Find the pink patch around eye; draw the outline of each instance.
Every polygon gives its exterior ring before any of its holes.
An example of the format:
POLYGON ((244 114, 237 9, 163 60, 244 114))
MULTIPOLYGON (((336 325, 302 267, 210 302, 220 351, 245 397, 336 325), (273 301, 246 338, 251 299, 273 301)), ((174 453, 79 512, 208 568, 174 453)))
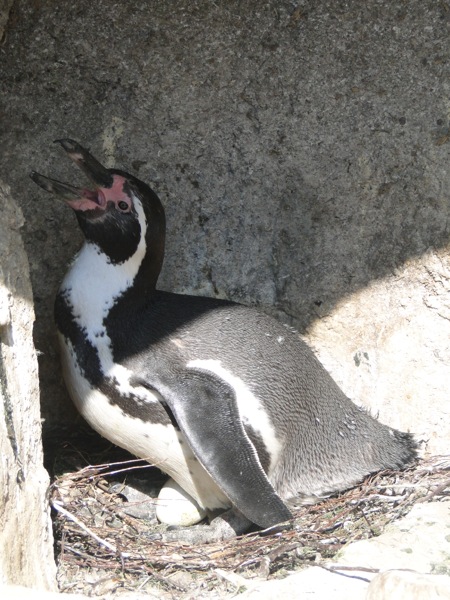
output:
POLYGON ((123 212, 129 212, 131 209, 131 202, 128 194, 124 191, 124 187, 126 180, 123 176, 117 175, 113 175, 113 184, 111 188, 102 188, 101 191, 104 194, 105 202, 114 202, 116 206, 123 212), (119 203, 125 203, 128 208, 119 207, 119 203))
POLYGON ((129 201, 128 194, 124 193, 123 189, 125 182, 125 178, 119 175, 113 175, 113 184, 111 188, 102 188, 101 191, 104 195, 106 201, 112 201, 116 203, 122 200, 126 201, 129 205, 129 201))
MULTIPOLYGON (((99 208, 104 209, 106 208, 108 202, 113 202, 117 206, 119 202, 126 202, 128 209, 128 211, 131 210, 131 204, 129 196, 124 192, 123 188, 126 181, 124 177, 119 175, 113 175, 113 184, 111 188, 98 188, 95 190, 83 189, 81 199, 77 198, 66 202, 75 210, 82 211, 94 210, 99 208)), ((125 212, 122 208, 122 212, 125 212)))

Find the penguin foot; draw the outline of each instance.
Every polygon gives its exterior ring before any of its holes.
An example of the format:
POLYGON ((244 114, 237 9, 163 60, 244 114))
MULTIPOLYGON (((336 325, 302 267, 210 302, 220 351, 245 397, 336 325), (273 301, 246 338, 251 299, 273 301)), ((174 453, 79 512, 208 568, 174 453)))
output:
POLYGON ((251 528, 252 524, 249 520, 236 509, 230 509, 213 519, 209 525, 197 525, 189 527, 171 527, 164 533, 162 533, 160 539, 167 542, 186 542, 193 545, 218 542, 227 539, 243 534, 251 528))

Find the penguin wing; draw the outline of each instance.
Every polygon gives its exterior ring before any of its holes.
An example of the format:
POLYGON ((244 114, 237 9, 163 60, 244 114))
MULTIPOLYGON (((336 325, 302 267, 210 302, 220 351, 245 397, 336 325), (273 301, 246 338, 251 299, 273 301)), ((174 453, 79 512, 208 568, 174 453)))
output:
POLYGON ((185 436, 198 460, 238 510, 252 522, 263 528, 270 527, 293 517, 270 483, 261 465, 255 449, 247 435, 242 424, 234 391, 228 384, 213 374, 203 371, 188 371, 180 372, 170 383, 161 382, 154 386, 140 380, 139 384, 157 390, 170 409, 178 425, 185 436))

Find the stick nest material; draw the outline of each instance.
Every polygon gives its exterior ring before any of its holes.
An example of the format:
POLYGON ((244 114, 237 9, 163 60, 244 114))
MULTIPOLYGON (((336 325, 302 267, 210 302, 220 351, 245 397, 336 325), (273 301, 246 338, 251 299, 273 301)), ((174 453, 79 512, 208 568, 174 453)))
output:
MULTIPOLYGON (((109 594, 120 595, 128 591, 149 593, 157 587, 159 597, 175 598, 222 597, 225 592, 236 591, 250 578, 264 579, 281 577, 306 565, 327 563, 347 543, 379 535, 389 523, 407 514, 415 503, 448 498, 450 494, 450 456, 424 460, 413 468, 402 472, 382 472, 367 478, 357 487, 324 500, 317 504, 296 509, 293 523, 287 528, 252 533, 216 544, 192 546, 184 543, 166 543, 154 540, 154 534, 162 528, 151 521, 132 517, 124 512, 125 504, 122 495, 108 491, 114 480, 124 481, 132 477, 134 469, 145 468, 146 462, 135 460, 89 466, 58 476, 51 487, 51 503, 54 510, 55 533, 59 570, 59 583, 62 591, 79 592, 94 596, 109 594)), ((150 478, 156 471, 148 465, 146 472, 150 478)))

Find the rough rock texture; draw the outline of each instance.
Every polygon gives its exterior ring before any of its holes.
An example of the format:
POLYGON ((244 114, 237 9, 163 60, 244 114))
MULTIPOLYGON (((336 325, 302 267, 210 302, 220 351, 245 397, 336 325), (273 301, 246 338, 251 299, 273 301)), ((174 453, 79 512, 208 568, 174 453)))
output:
POLYGON ((365 600, 409 600, 413 599, 422 600, 450 600, 450 578, 447 576, 429 575, 407 571, 389 571, 376 576, 368 588, 365 600))
POLYGON ((9 14, 10 9, 13 3, 13 0, 0 0, 0 42, 3 38, 5 28, 8 20, 9 14))
POLYGON ((279 581, 271 581, 257 584, 252 588, 237 597, 243 600, 271 600, 287 598, 294 600, 312 599, 317 600, 364 600, 367 584, 364 580, 352 579, 348 576, 330 572, 319 567, 311 567, 279 581))
POLYGON ((450 501, 416 505, 407 516, 393 523, 381 536, 349 544, 328 568, 312 567, 279 581, 259 582, 245 580, 236 583, 248 589, 239 597, 243 600, 282 598, 315 598, 319 600, 409 600, 414 598, 428 600, 450 597, 450 501))
POLYGON ((450 405, 445 396, 450 374, 450 255, 447 249, 429 251, 421 257, 408 260, 397 273, 373 284, 343 300, 331 315, 318 320, 310 328, 309 339, 323 363, 350 397, 362 401, 382 421, 400 429, 408 427, 417 434, 418 439, 426 441, 429 454, 446 454, 450 453, 450 405))
MULTIPOLYGON (((0 584, 0 597, 6 600, 89 600, 92 596, 77 594, 60 593, 47 591, 38 591, 20 586, 4 586, 0 584)), ((117 597, 121 600, 157 600, 162 598, 157 589, 154 594, 141 594, 137 592, 129 593, 122 593, 117 597)), ((107 594, 100 597, 106 600, 110 600, 114 596, 107 594)))
POLYGON ((214 3, 206 0, 95 2, 88 0, 67 3, 14 1, 2 49, 1 171, 21 203, 26 219, 24 237, 29 254, 37 314, 36 343, 42 354, 41 368, 46 424, 51 429, 74 416, 64 402, 51 319, 53 297, 67 265, 81 240, 71 211, 35 187, 25 175, 32 168, 76 183, 81 178, 50 141, 68 135, 91 147, 97 156, 152 183, 166 206, 169 230, 166 261, 160 284, 167 289, 221 296, 259 305, 297 327, 314 345, 326 364, 352 397, 379 412, 383 420, 425 435, 431 452, 449 451, 448 385, 443 374, 450 364, 449 327, 449 231, 450 149, 449 2, 412 0, 406 4, 387 2, 283 0, 214 3))
POLYGON ((270 600, 288 598, 292 600, 441 600, 450 600, 450 577, 418 573, 413 571, 403 571, 397 570, 387 571, 376 576, 369 584, 364 579, 363 574, 359 577, 350 572, 336 572, 328 571, 319 567, 310 567, 279 582, 275 580, 259 584, 237 596, 242 600, 270 600))
POLYGON ((48 503, 46 495, 49 479, 43 465, 39 397, 38 366, 32 339, 34 316, 28 265, 19 230, 23 224, 22 213, 12 199, 8 188, 0 181, 0 212, 2 216, 0 223, 0 491, 0 583, 20 584, 45 589, 53 589, 56 584, 56 568, 53 556, 53 542, 48 503))
MULTIPOLYGON (((56 592, 46 591, 36 591, 36 590, 20 586, 7 586, 0 585, 0 591, 1 597, 10 600, 88 600, 88 596, 76 594, 61 594, 56 592)), ((139 600, 138 596, 135 600, 139 600)))
POLYGON ((397 569, 412 569, 419 572, 450 575, 450 501, 439 503, 417 504, 406 517, 391 524, 381 536, 356 542, 345 548, 336 559, 339 565, 345 565, 354 567, 363 566, 369 568, 382 570, 397 569))

